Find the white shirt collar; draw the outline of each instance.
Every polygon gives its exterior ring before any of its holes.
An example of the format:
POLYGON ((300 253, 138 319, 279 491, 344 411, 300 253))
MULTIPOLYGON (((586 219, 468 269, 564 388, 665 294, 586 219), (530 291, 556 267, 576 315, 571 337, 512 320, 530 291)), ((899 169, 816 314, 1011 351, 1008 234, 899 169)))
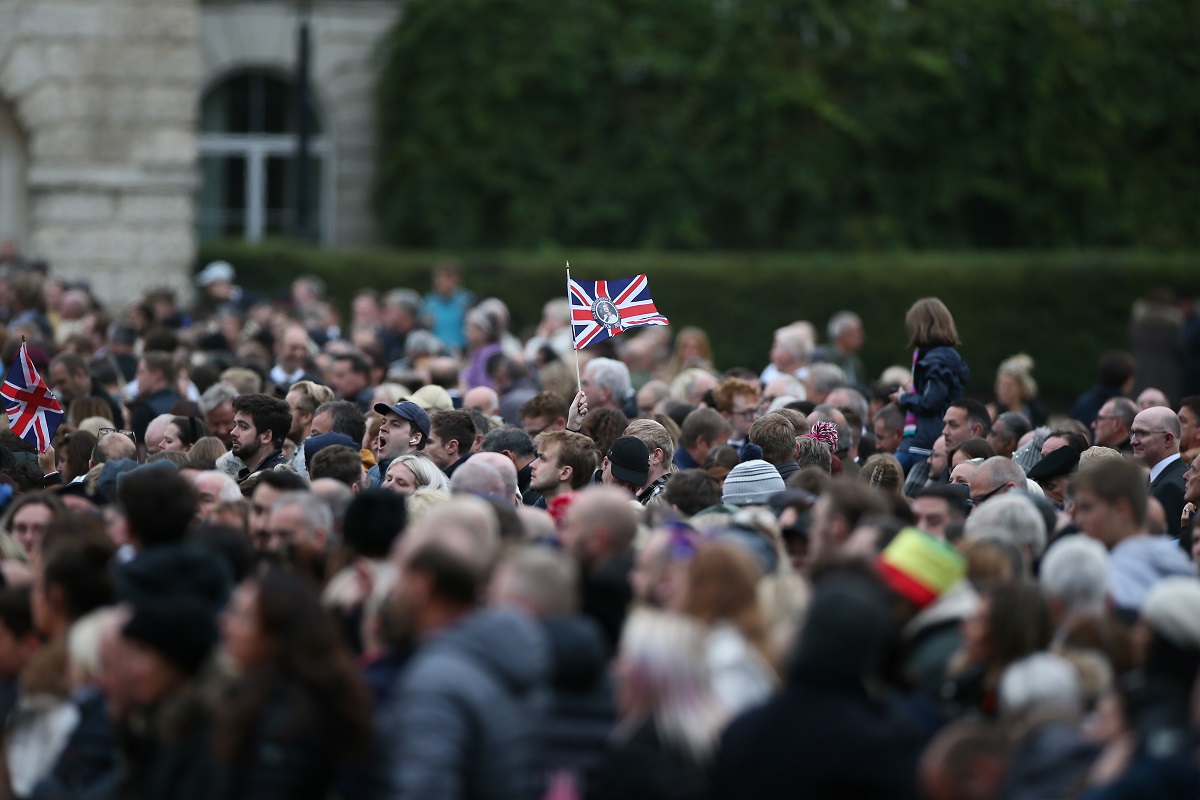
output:
POLYGON ((1150 482, 1153 483, 1165 469, 1169 465, 1181 457, 1178 452, 1163 459, 1152 467, 1150 474, 1150 482))
POLYGON ((303 367, 289 374, 285 372, 278 363, 272 369, 269 376, 273 382, 279 385, 287 384, 289 385, 298 381, 305 375, 303 367))

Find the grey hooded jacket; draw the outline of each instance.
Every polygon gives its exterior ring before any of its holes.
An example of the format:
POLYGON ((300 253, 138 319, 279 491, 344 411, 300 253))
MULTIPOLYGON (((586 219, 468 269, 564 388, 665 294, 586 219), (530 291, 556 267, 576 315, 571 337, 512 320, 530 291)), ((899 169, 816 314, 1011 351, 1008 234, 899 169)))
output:
POLYGON ((377 717, 378 773, 376 797, 388 800, 450 800, 469 799, 521 800, 538 797, 543 765, 543 716, 549 701, 550 656, 545 633, 537 622, 513 610, 490 609, 475 612, 422 646, 399 678, 397 686, 377 717))

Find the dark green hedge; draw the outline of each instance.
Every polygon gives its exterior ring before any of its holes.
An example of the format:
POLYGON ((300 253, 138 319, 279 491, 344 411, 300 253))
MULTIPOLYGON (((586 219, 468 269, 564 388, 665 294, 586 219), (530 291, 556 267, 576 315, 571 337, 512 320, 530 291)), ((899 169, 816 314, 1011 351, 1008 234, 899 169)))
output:
MULTIPOLYGON (((569 258, 576 278, 616 278, 646 272, 659 309, 671 319, 673 326, 700 325, 711 334, 720 368, 743 364, 757 369, 765 365, 774 329, 793 320, 810 319, 821 330, 834 311, 848 307, 863 315, 869 338, 863 356, 872 373, 891 363, 906 364, 903 315, 913 300, 932 293, 942 298, 954 313, 973 374, 972 390, 981 395, 990 390, 994 368, 1002 358, 1023 350, 1037 360, 1036 376, 1049 398, 1062 403, 1093 383, 1095 361, 1103 350, 1128 347, 1128 321, 1132 302, 1154 285, 1180 286, 1200 284, 1200 253, 1086 252, 859 254, 852 255, 720 253, 697 255, 640 252, 574 251, 510 252, 454 253, 464 266, 466 284, 481 296, 495 295, 509 303, 518 331, 535 324, 546 299, 565 295, 564 259, 569 258)), ((325 278, 332 295, 346 307, 354 292, 366 286, 381 290, 404 286, 428 291, 431 267, 446 254, 405 251, 338 251, 274 241, 258 246, 224 242, 203 247, 197 264, 220 257, 232 261, 244 286, 270 294, 284 293, 294 277, 308 272, 325 278)))
POLYGON ((378 98, 380 142, 374 209, 389 242, 405 248, 535 248, 551 245, 636 249, 836 250, 1109 247, 1177 248, 1200 245, 1200 91, 1200 0, 836 0, 411 0, 382 53, 378 98))

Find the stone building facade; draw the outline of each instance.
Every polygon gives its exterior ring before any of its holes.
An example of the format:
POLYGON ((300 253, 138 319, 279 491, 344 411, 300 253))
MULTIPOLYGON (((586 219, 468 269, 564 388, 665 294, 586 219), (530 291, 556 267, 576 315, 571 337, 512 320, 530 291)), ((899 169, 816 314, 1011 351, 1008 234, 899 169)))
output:
POLYGON ((0 239, 14 238, 22 250, 46 257, 56 273, 71 278, 87 278, 106 301, 132 297, 148 283, 184 286, 195 246, 193 223, 196 176, 195 88, 200 80, 200 8, 191 0, 5 0, 0 3, 0 197, 0 239))
POLYGON ((104 301, 120 304, 152 285, 170 285, 186 292, 198 239, 219 236, 258 238, 288 231, 294 211, 296 115, 286 110, 295 76, 297 24, 307 4, 312 26, 313 152, 310 185, 317 216, 314 231, 324 244, 363 245, 377 239, 369 201, 375 157, 373 102, 376 44, 400 14, 396 0, 69 0, 0 0, 0 242, 13 238, 22 250, 47 258, 56 274, 89 280, 104 301))

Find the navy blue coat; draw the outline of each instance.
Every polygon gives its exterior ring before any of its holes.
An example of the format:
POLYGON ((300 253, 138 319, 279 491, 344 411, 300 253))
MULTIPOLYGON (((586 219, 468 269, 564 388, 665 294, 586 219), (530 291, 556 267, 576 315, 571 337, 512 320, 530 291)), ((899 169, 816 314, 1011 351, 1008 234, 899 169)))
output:
POLYGON ((920 352, 914 372, 915 393, 901 393, 898 399, 899 406, 916 415, 916 431, 914 436, 904 438, 898 450, 906 452, 913 448, 930 449, 943 430, 943 417, 950 404, 962 397, 964 388, 969 378, 968 366, 954 347, 940 346, 920 352))

